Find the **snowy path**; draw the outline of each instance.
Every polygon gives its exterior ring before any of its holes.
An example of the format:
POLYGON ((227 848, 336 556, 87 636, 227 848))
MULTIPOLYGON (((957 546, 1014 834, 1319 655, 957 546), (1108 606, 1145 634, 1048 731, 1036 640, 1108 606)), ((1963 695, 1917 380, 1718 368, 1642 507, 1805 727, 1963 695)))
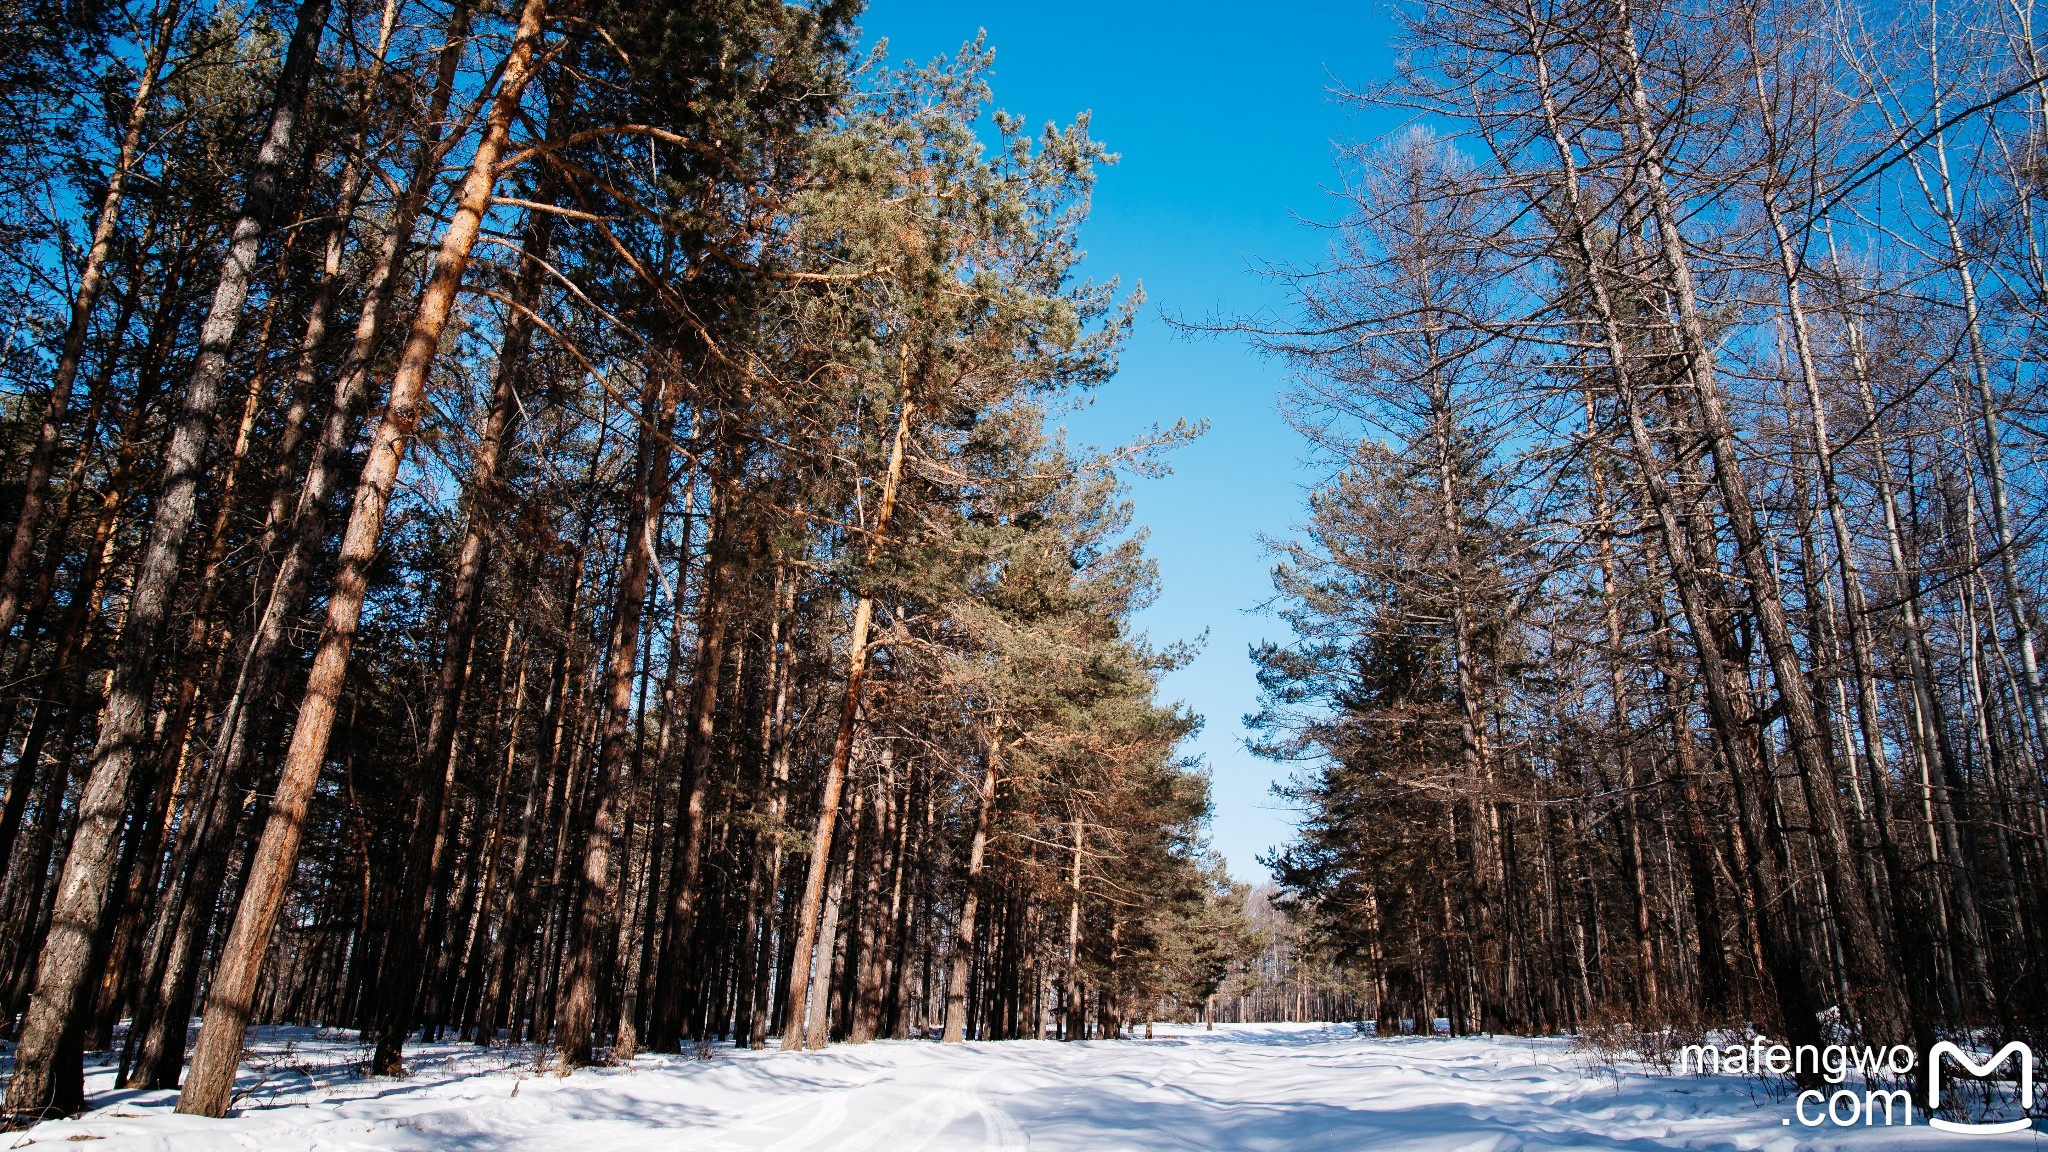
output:
POLYGON ((306 1030, 265 1030, 244 1071, 244 1097, 226 1122, 176 1116, 170 1093, 112 1093, 110 1071, 88 1072, 96 1110, 77 1120, 44 1124, 5 1142, 9 1148, 87 1141, 104 1150, 454 1149, 637 1152, 641 1150, 895 1152, 928 1150, 1162 1150, 1504 1152, 1521 1149, 1648 1150, 1670 1148, 1779 1152, 1808 1148, 2048 1150, 2048 1133, 1965 1138, 1914 1128, 1807 1129, 1785 1124, 1792 1102, 1755 1095, 1745 1080, 1601 1076, 1566 1041, 1465 1038, 1362 1039, 1346 1027, 1266 1025, 1202 1031, 1164 1028, 1154 1041, 980 1043, 952 1049, 924 1042, 890 1042, 804 1054, 719 1050, 708 1060, 645 1056, 628 1068, 588 1070, 566 1077, 537 1072, 528 1053, 439 1044, 414 1051, 415 1074, 407 1081, 365 1080, 354 1072, 367 1054, 349 1038, 306 1030))

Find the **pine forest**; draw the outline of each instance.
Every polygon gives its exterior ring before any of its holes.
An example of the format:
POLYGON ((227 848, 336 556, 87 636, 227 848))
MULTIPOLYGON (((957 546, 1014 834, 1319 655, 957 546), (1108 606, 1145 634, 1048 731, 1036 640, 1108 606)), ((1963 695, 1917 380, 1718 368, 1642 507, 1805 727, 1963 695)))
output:
POLYGON ((1152 701, 1157 677, 1183 657, 1130 627, 1156 581, 1120 492, 1125 474, 1157 470, 1186 427, 1102 451, 1063 443, 1046 421, 1111 374, 1136 298, 1073 275, 1098 146, 1082 121, 1035 134, 1008 117, 984 140, 984 50, 917 68, 854 55, 844 5, 357 3, 29 3, 5 20, 8 548, 0 591, 7 683, 0 994, 17 1049, 5 1109, 18 1119, 76 1110, 83 1052, 117 1049, 124 1084, 181 1088, 182 1111, 221 1115, 251 1022, 314 1021, 373 1034, 377 1073, 401 1073, 409 1035, 545 1040, 570 1065, 719 1037, 798 1048, 945 1027, 949 1039, 1116 1027, 1148 995, 1207 996, 1221 953, 1193 937, 1229 885, 1198 849, 1207 785, 1176 747, 1198 720, 1152 701))
POLYGON ((1406 110, 1408 127, 1354 151, 1324 263, 1283 270, 1301 316, 1253 336, 1295 370, 1283 407, 1323 465, 1297 533, 1273 542, 1275 607, 1294 635, 1255 652, 1263 700, 1252 724, 1262 753, 1287 763, 1303 827, 1271 860, 1325 954, 1354 967, 1361 1012, 1382 1024, 1443 1017, 1454 1031, 1546 1032, 1623 1024, 1700 1030, 1746 1021, 1792 1042, 1930 1046, 1941 1037, 2048 1038, 2048 686, 2043 683, 2044 337, 2048 337, 2048 102, 2040 14, 2027 4, 1847 6, 1784 0, 1639 5, 1628 0, 1429 0, 1403 10, 1400 71, 1350 97, 1406 110))
MULTIPOLYGON (((558 1077, 916 1039, 962 1070, 1003 1042, 1233 1035, 1276 1062, 1320 1020, 1362 1037, 1592 1036, 1623 1047, 1756 1035, 1802 1044, 2048 1046, 2048 379, 2048 18, 2028 0, 1412 0, 1374 9, 1372 67, 1300 79, 1358 125, 1320 153, 1291 256, 1186 236, 1248 295, 1146 297, 1143 264, 1090 257, 1091 210, 1122 164, 1080 110, 1109 79, 1074 65, 1053 121, 1008 110, 996 36, 969 33, 936 55, 889 48, 904 3, 849 0, 0 0, 0 1039, 8 1127, 78 1116, 118 1097, 219 1119, 267 1097, 244 1065, 272 1036, 347 1036, 363 1083, 404 1083, 447 1053, 509 1051, 558 1077), (1156 341, 1254 364, 1282 464, 1194 453, 1246 432, 1209 401, 1234 386, 1148 373, 1142 430, 1098 442, 1073 427, 1156 341), (1199 539, 1151 534, 1194 458, 1274 493, 1240 532, 1223 503, 1199 539), (1249 772, 1290 827, 1263 855, 1218 851, 1249 772), (1182 695, 1233 663, 1244 719, 1182 695), (1264 585, 1257 604, 1201 589, 1241 556, 1264 585), (1190 581, 1224 642, 1157 608, 1190 581)), ((1187 113, 1206 162, 1171 178, 1222 206, 1281 146, 1187 113)), ((971 1076, 944 1099, 996 1148, 1067 1129, 1011 1122, 971 1076)), ((1191 81, 1252 109, 1264 98, 1251 39, 1191 81)), ((1307 13, 1188 12, 1317 41, 1307 13)), ((1111 230, 1190 220, 1112 200, 1111 230)), ((1174 1120, 1198 1147, 1240 1147, 1215 1120, 1174 1120)))

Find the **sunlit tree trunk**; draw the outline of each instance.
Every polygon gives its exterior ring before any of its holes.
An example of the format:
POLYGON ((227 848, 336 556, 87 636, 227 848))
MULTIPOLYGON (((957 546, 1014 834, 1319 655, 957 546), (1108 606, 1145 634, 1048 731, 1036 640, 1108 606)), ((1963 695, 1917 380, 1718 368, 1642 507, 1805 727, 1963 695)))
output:
POLYGON ((145 756, 147 715, 155 684, 155 662, 168 626, 186 542, 194 516, 214 411, 255 271, 259 247, 269 229, 328 14, 330 0, 304 0, 273 94, 269 123, 254 160, 164 460, 148 541, 138 567, 74 832, 37 970, 36 986, 6 1096, 6 1113, 13 1124, 74 1110, 82 1104, 82 1070, 76 1050, 89 1006, 84 993, 94 969, 112 893, 116 855, 137 762, 145 756))
MULTIPOLYGON (((794 964, 785 997, 784 1050, 799 1050, 805 1047, 804 1023, 811 984, 811 970, 818 943, 817 920, 824 894, 839 803, 852 750, 868 662, 873 603, 871 595, 864 591, 857 595, 849 638, 845 685, 832 752, 825 779, 818 825, 814 833, 805 889, 797 911, 794 964)), ((866 560, 872 563, 894 510, 915 403, 907 393, 902 399, 874 522, 869 532, 866 560)), ((829 963, 820 961, 819 968, 829 968, 829 963)))
POLYGON ((990 721, 990 732, 968 853, 965 894, 955 933, 954 952, 948 984, 943 1042, 964 1043, 967 986, 970 966, 976 942, 976 924, 989 821, 995 800, 1001 761, 1001 717, 990 721))
POLYGON ((248 879, 210 987, 199 1044, 177 1106, 181 1112, 212 1116, 225 1113, 264 956, 296 859, 308 800, 323 764, 374 557, 401 459, 419 419, 421 399, 498 175, 497 168, 532 67, 544 15, 543 0, 525 0, 492 106, 438 254, 433 274, 422 297, 358 486, 321 638, 263 835, 252 856, 248 879))

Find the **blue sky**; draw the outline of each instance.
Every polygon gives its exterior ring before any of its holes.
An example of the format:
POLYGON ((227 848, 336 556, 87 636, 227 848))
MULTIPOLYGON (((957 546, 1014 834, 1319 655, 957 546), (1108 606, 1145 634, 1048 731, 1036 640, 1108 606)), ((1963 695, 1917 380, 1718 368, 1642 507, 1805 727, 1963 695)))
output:
POLYGON ((1162 567, 1163 595, 1140 622, 1159 642, 1208 634, 1207 648, 1192 665, 1169 678, 1165 690, 1207 717, 1198 745, 1214 779, 1213 842, 1241 880, 1265 878, 1254 857, 1287 838, 1291 821, 1268 787, 1285 770, 1246 752, 1241 718, 1257 703, 1248 646, 1283 626, 1252 611, 1268 594, 1267 565, 1257 535, 1285 533, 1296 520, 1308 474, 1298 465, 1304 449, 1275 410, 1285 372, 1234 339, 1190 340, 1171 331, 1162 318, 1278 314, 1286 303, 1281 287, 1252 270, 1261 261, 1314 261, 1326 239, 1300 219, 1327 220, 1337 211, 1326 191, 1337 182, 1333 146, 1380 136, 1398 125, 1393 117, 1338 104, 1329 90, 1382 78, 1391 67, 1388 20, 1368 3, 980 3, 874 0, 862 21, 867 44, 886 37, 892 57, 918 59, 949 53, 984 29, 996 54, 993 82, 997 105, 1036 125, 1093 111, 1093 133, 1122 159, 1102 173, 1086 231, 1087 275, 1143 283, 1149 302, 1116 379, 1067 424, 1075 440, 1106 445, 1183 417, 1210 422, 1209 434, 1177 456, 1174 476, 1135 485, 1136 509, 1162 567))

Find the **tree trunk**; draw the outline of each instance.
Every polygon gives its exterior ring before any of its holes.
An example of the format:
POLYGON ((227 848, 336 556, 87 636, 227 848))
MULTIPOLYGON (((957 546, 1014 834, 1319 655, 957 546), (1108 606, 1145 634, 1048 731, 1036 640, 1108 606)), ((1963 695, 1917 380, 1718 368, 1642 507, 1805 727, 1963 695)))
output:
POLYGON ((582 856, 582 884, 573 919, 568 965, 554 1027, 553 1046, 566 1065, 593 1063, 602 927, 609 899, 610 847, 616 821, 617 781, 623 776, 631 734, 633 692, 647 588, 668 491, 669 437, 680 395, 680 382, 669 379, 670 365, 651 362, 646 364, 633 513, 626 536, 613 608, 611 649, 604 675, 606 699, 598 762, 589 785, 596 792, 582 856))
POLYGON ((707 571, 702 595, 696 670, 693 679, 690 724, 686 739, 685 792, 671 860, 667 914, 663 929, 649 1042, 656 1051, 677 1051, 685 1028, 685 987, 689 978, 685 957, 691 943, 700 904, 699 893, 717 704, 730 612, 727 602, 733 564, 730 538, 737 492, 724 477, 712 478, 713 524, 707 543, 707 571))
POLYGON ((71 847, 58 888, 51 931, 43 946, 34 994, 5 1103, 10 1124, 19 1124, 48 1116, 80 1102, 82 1068, 76 1061, 94 946, 109 908, 115 858, 137 760, 142 757, 156 658, 169 622, 184 547, 197 507, 197 492, 219 390, 239 328, 261 241, 268 230, 327 17, 330 0, 303 0, 275 91, 267 129, 255 159, 165 458, 150 536, 137 571, 71 847))
POLYGON ((1635 132, 1632 136, 1657 228, 1702 425, 1715 462, 1714 475, 1748 584, 1749 598, 1764 644, 1795 756, 1816 822, 1849 974, 1862 1003, 1854 1005, 1872 1043, 1899 1037, 1899 1018, 1890 1000, 1897 985, 1896 964, 1877 934, 1867 892, 1855 874, 1852 851, 1839 812, 1833 766, 1777 588, 1775 571, 1767 556, 1718 382, 1714 353, 1697 300, 1674 205, 1668 195, 1663 159, 1647 94, 1629 0, 1621 0, 1615 36, 1622 50, 1635 132))
POLYGON ((398 469, 419 417, 421 399, 497 178, 496 169, 531 70, 544 12, 543 0, 525 0, 514 42, 426 291, 422 298, 358 487, 324 628, 267 823, 210 989, 199 1045, 177 1108, 183 1113, 224 1116, 263 959, 294 868, 307 802, 323 764, 378 541, 398 469))
POLYGON ((1072 822, 1073 832, 1069 885, 1065 966, 1065 1003, 1063 1041, 1085 1040, 1085 1018, 1080 967, 1080 955, 1084 845, 1084 823, 1077 809, 1072 822))
MULTIPOLYGON (((804 894, 797 911, 795 957, 786 997, 783 1050, 801 1050, 805 1045, 804 1024, 810 988, 810 971, 818 940, 817 923, 829 867, 837 811, 854 740, 869 652, 868 640, 873 605, 871 596, 864 592, 857 597, 848 650, 846 680, 832 755, 828 764, 817 829, 814 834, 804 894)), ((866 550, 866 561, 871 564, 887 531, 896 500, 914 403, 906 391, 899 410, 879 506, 866 550)))
POLYGON ((1534 57, 1546 126, 1558 155, 1564 179, 1565 230, 1585 282, 1640 471, 1639 481, 1649 500, 1699 660, 1714 729, 1738 795, 1738 823, 1755 864, 1747 873, 1756 895, 1757 917, 1770 961, 1769 972, 1787 1033, 1795 1043, 1819 1043, 1820 1031, 1801 956, 1774 909, 1782 888, 1767 855, 1757 849, 1774 839, 1771 823, 1760 813, 1753 783, 1759 777, 1750 743, 1754 738, 1748 723, 1747 687, 1727 664, 1717 634, 1719 627, 1681 524, 1637 394, 1631 352, 1590 235, 1591 227, 1578 177, 1577 162, 1549 88, 1547 56, 1539 49, 1534 57))
MULTIPOLYGON (((23 493, 0 572, 0 654, 4 654, 20 611, 22 586, 29 567, 64 420, 91 327, 91 315, 106 284, 105 267, 111 252, 128 179, 140 154, 141 138, 172 40, 176 34, 181 13, 181 0, 161 0, 143 67, 139 73, 116 159, 102 197, 91 241, 70 308, 70 315, 50 392, 22 481, 23 493)), ((280 76, 278 94, 280 107, 288 94, 286 77, 280 76)), ((288 145, 290 123, 287 119, 278 159, 288 145)), ((257 237, 268 221, 257 221, 257 237)), ((267 213, 267 202, 256 205, 267 213)))
POLYGON ((968 868, 962 908, 956 930, 955 947, 948 987, 943 1043, 962 1043, 965 1039, 964 1027, 968 976, 976 938, 976 924, 987 831, 997 788, 1001 748, 1001 718, 992 720, 968 857, 968 868))
POLYGON ((546 213, 533 214, 512 296, 519 306, 510 316, 468 486, 469 514, 457 556, 455 580, 417 780, 420 786, 410 818, 411 835, 398 900, 405 913, 386 951, 371 1073, 380 1077, 403 1075, 403 1045, 413 1026, 420 961, 428 940, 423 933, 430 920, 429 894, 439 862, 433 849, 441 840, 425 831, 442 823, 446 799, 446 782, 452 770, 456 720, 461 708, 485 582, 488 547, 497 517, 500 460, 510 443, 518 408, 518 387, 531 344, 531 323, 526 311, 536 304, 554 219, 546 213))

